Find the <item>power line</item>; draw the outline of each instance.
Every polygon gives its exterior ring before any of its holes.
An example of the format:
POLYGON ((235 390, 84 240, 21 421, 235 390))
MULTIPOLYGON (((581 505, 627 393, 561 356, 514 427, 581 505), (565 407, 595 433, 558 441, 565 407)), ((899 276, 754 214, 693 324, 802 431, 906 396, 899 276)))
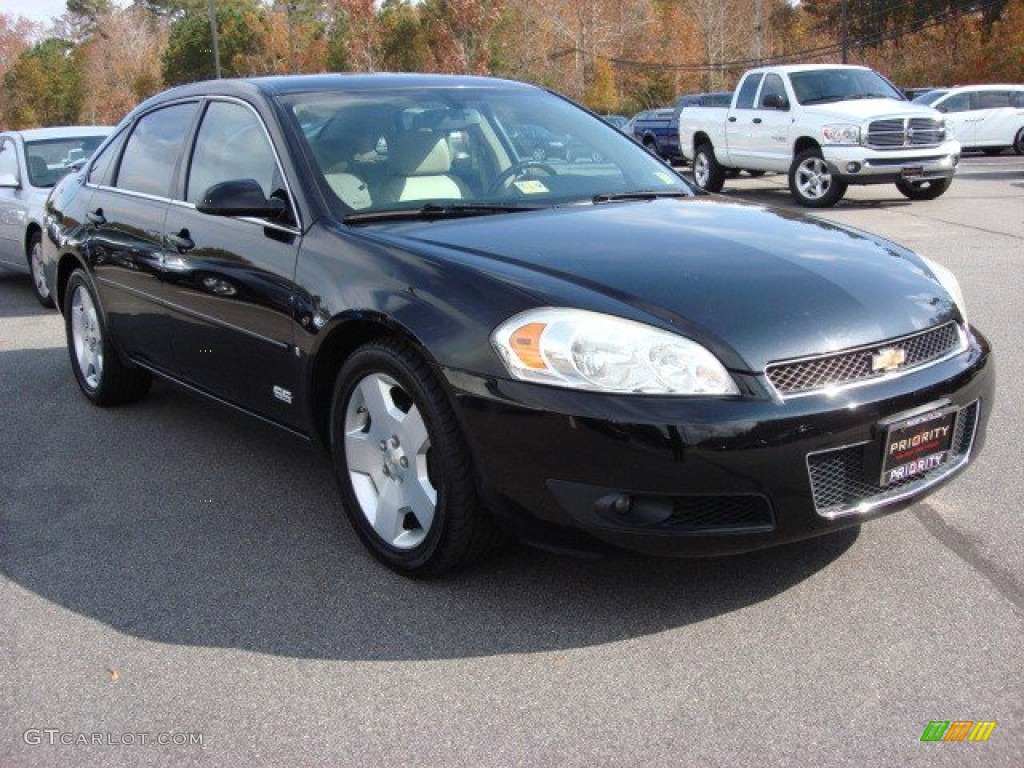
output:
MULTIPOLYGON (((645 62, 617 57, 599 56, 618 68, 646 70, 654 69, 681 72, 718 72, 735 69, 744 69, 754 66, 781 64, 800 59, 834 56, 842 51, 842 44, 829 44, 768 57, 742 59, 712 64, 677 64, 645 62)), ((954 17, 977 14, 1004 2, 1004 0, 984 0, 966 9, 946 9, 921 22, 911 22, 895 27, 889 31, 848 39, 847 44, 853 48, 872 47, 905 35, 910 32, 919 32, 942 24, 954 17)), ((895 8, 907 8, 916 4, 911 0, 895 8)))

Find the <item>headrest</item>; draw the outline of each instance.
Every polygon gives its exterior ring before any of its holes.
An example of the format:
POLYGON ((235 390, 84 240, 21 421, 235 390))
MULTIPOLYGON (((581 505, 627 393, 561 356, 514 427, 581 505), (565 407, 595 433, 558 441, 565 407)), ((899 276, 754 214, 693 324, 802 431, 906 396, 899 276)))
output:
POLYGON ((37 178, 44 177, 48 174, 49 170, 48 166, 44 158, 38 155, 33 155, 29 154, 27 159, 30 172, 32 176, 37 178))
POLYGON ((443 135, 427 131, 409 131, 395 136, 388 143, 388 155, 397 175, 410 176, 444 175, 450 173, 452 160, 448 144, 443 135))

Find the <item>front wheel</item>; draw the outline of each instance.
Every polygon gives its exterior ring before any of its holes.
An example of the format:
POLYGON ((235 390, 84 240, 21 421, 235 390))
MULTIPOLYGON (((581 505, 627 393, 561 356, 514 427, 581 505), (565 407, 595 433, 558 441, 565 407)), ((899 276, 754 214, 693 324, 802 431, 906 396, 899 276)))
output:
POLYGON ((150 388, 152 379, 148 371, 122 363, 111 343, 103 317, 91 285, 83 270, 77 269, 69 279, 65 294, 64 310, 66 335, 72 368, 81 391, 95 404, 101 406, 115 405, 134 401, 144 396, 150 388))
POLYGON ((708 192, 716 193, 722 190, 725 180, 725 169, 718 163, 711 145, 705 143, 698 147, 695 154, 693 164, 693 176, 696 186, 708 192))
POLYGON ((42 253, 41 236, 40 232, 34 232, 30 238, 28 252, 28 259, 34 293, 41 306, 52 309, 55 305, 46 282, 42 262, 42 253))
POLYGON ((834 206, 844 196, 848 185, 833 176, 818 149, 807 149, 798 154, 792 163, 789 173, 789 185, 791 193, 798 203, 806 207, 822 208, 834 206))
POLYGON ((952 178, 942 178, 913 181, 901 180, 895 182, 897 189, 906 197, 912 200, 931 200, 939 197, 951 186, 952 178))
POLYGON ((1013 151, 1018 155, 1024 155, 1024 128, 1021 128, 1017 133, 1014 139, 1013 146, 1013 151))
POLYGON ((360 539, 375 557, 397 572, 412 576, 433 576, 471 564, 501 541, 501 533, 479 505, 469 456, 452 409, 430 366, 409 346, 393 339, 372 342, 356 350, 343 365, 335 385, 331 424, 332 453, 345 511, 360 539))

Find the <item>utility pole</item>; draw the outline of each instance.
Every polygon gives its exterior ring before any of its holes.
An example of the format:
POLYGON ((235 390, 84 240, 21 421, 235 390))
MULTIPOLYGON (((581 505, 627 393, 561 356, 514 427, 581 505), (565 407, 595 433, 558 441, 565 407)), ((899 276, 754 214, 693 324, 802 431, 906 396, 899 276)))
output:
POLYGON ((211 33, 212 45, 212 49, 214 58, 215 78, 221 79, 221 70, 219 52, 218 30, 215 12, 215 0, 208 0, 208 10, 211 33))
POLYGON ((848 0, 841 0, 840 10, 841 60, 843 64, 848 64, 848 0))

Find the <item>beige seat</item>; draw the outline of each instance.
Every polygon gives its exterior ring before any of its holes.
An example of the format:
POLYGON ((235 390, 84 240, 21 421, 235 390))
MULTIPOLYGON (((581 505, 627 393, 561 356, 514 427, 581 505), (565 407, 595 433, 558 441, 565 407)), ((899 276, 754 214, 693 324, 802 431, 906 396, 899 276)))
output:
POLYGON ((388 159, 390 171, 381 191, 380 198, 392 202, 441 199, 439 200, 461 199, 465 197, 465 190, 460 180, 450 174, 452 166, 452 155, 445 136, 429 131, 410 131, 398 134, 388 141, 388 159))
POLYGON ((371 207, 373 202, 367 183, 357 175, 346 172, 339 173, 326 173, 325 177, 332 190, 343 203, 355 210, 361 210, 371 207))

